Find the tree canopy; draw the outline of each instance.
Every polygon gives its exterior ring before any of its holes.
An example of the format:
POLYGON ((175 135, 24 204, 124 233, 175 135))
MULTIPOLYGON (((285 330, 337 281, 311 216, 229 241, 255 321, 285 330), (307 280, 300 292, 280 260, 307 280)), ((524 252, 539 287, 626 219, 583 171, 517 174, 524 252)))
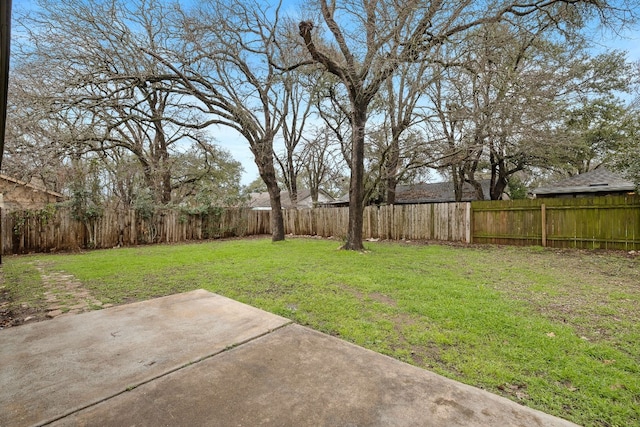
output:
POLYGON ((339 191, 348 174, 349 224, 345 249, 362 250, 363 207, 368 203, 395 203, 395 186, 420 180, 434 172, 452 180, 459 198, 465 182, 474 186, 479 197, 485 196, 480 181, 489 178, 491 199, 502 198, 511 183, 528 183, 555 174, 579 173, 604 162, 633 172, 638 140, 635 104, 622 101, 620 95, 631 91, 638 75, 622 51, 595 54, 589 47, 589 28, 598 25, 618 30, 635 23, 637 7, 635 0, 602 3, 585 0, 548 0, 525 3, 510 0, 472 1, 313 0, 296 6, 259 0, 202 0, 191 2, 152 0, 38 0, 38 9, 17 11, 15 60, 9 94, 5 172, 37 174, 56 190, 76 194, 94 194, 88 200, 116 201, 124 206, 205 206, 242 203, 244 195, 239 180, 241 165, 213 139, 220 126, 234 130, 249 147, 272 206, 272 240, 285 239, 279 192, 285 187, 294 199, 300 185, 317 195, 320 190, 339 191))

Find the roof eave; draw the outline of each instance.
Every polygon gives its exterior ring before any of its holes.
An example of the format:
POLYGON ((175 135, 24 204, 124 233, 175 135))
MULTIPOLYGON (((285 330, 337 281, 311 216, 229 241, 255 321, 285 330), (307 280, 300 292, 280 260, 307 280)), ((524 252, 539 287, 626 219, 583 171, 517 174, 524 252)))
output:
POLYGON ((618 186, 591 186, 571 187, 549 188, 541 188, 533 190, 533 194, 560 194, 583 193, 617 192, 635 191, 635 186, 631 185, 620 185, 618 186))

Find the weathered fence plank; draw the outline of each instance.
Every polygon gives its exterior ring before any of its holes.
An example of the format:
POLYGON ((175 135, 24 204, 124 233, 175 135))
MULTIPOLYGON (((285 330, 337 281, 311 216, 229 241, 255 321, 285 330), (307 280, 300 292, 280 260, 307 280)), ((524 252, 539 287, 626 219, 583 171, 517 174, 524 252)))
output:
MULTIPOLYGON (((635 250, 640 249, 640 198, 628 196, 575 199, 550 199, 409 205, 369 206, 364 209, 363 235, 364 239, 421 240, 437 240, 482 243, 567 247, 635 250)), ((197 214, 166 210, 144 218, 132 210, 106 210, 101 218, 86 224, 73 219, 68 209, 60 208, 55 210, 12 212, 2 212, 2 249, 5 254, 100 248, 155 243, 168 243, 237 236, 271 234, 271 211, 255 211, 244 208, 228 208, 197 214)), ((347 232, 348 208, 318 208, 284 211, 285 234, 344 238, 347 232)))
MULTIPOLYGON (((68 209, 60 208, 54 211, 24 211, 4 214, 2 219, 4 232, 2 246, 4 253, 21 253, 100 248, 157 243, 173 243, 185 241, 236 236, 269 234, 271 230, 270 211, 255 211, 239 208, 220 209, 206 214, 187 214, 176 211, 160 211, 150 217, 142 217, 132 210, 105 210, 100 218, 85 223, 75 220, 68 209)), ((450 218, 459 221, 469 210, 469 204, 452 204, 443 206, 427 205, 406 205, 375 207, 365 207, 363 238, 402 239, 438 239, 466 241, 464 231, 468 224, 450 224, 450 218), (439 229, 435 232, 434 225, 439 229)), ((344 238, 347 232, 348 218, 348 208, 319 208, 284 211, 285 232, 289 234, 344 238)))

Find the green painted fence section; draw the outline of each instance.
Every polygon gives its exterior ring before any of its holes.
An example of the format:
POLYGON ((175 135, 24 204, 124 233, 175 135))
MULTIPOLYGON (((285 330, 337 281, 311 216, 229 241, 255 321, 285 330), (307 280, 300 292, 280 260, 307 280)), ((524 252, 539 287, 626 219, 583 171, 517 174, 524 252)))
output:
POLYGON ((640 250, 640 197, 633 195, 583 198, 562 198, 504 201, 477 201, 471 203, 472 214, 471 233, 473 243, 487 243, 525 246, 536 245, 559 248, 612 249, 623 250, 640 250))

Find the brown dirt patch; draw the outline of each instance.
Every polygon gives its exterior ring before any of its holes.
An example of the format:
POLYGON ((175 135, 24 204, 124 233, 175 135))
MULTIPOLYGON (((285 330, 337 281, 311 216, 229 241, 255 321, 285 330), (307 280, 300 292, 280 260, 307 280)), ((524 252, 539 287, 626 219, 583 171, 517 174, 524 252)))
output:
POLYGON ((34 322, 52 319, 56 317, 77 314, 92 310, 111 306, 111 304, 104 304, 93 296, 74 276, 60 272, 48 272, 44 263, 36 261, 35 266, 40 273, 45 290, 44 299, 39 307, 32 307, 24 303, 18 305, 12 299, 11 294, 5 286, 0 286, 0 329, 11 327, 34 322))
POLYGON ((392 307, 396 307, 397 305, 397 301, 389 296, 381 293, 375 292, 373 292, 368 294, 369 298, 377 302, 385 304, 392 307))
POLYGON ((45 320, 45 314, 40 309, 23 304, 19 305, 14 304, 9 291, 5 287, 0 287, 0 329, 21 325, 26 322, 33 321, 45 320))

